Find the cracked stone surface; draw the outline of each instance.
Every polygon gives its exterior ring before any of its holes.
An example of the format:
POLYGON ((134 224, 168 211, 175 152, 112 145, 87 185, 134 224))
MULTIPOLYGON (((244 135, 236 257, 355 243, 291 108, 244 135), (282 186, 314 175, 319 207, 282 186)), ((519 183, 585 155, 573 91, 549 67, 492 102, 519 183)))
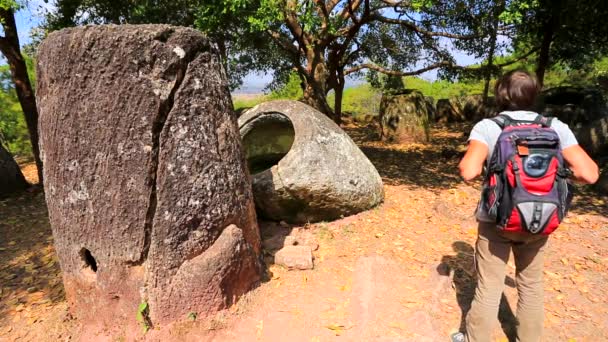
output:
POLYGON ((37 89, 42 157, 45 162, 45 191, 56 248, 61 264, 68 303, 76 317, 104 326, 134 324, 138 305, 146 301, 150 310, 145 313, 155 325, 183 319, 192 311, 203 317, 229 305, 260 280, 260 241, 250 183, 224 72, 215 46, 196 30, 162 25, 107 25, 66 29, 50 34, 39 48, 37 89))

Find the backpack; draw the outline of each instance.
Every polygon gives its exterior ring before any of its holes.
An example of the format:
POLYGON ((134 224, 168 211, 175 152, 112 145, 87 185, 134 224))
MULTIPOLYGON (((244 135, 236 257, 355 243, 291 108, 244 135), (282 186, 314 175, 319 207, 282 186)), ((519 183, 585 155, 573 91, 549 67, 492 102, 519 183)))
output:
POLYGON ((502 129, 496 144, 486 172, 480 205, 491 221, 495 221, 499 229, 510 232, 523 232, 548 235, 554 231, 566 215, 572 198, 567 179, 571 171, 565 166, 560 146, 560 140, 556 131, 550 127, 552 119, 539 115, 532 121, 515 120, 503 114, 491 119, 502 129))

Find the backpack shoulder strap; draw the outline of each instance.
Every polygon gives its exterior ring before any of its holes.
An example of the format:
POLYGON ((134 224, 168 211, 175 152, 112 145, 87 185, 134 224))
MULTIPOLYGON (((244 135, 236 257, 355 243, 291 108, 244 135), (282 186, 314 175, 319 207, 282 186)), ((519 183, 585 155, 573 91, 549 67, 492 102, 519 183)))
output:
POLYGON ((508 126, 509 126, 512 124, 512 120, 509 116, 502 114, 500 114, 492 118, 490 118, 490 120, 496 123, 501 129, 501 130, 508 126))
POLYGON ((546 128, 550 127, 552 122, 553 118, 548 118, 540 114, 538 114, 536 118, 535 118, 533 122, 536 124, 541 125, 541 126, 546 128))

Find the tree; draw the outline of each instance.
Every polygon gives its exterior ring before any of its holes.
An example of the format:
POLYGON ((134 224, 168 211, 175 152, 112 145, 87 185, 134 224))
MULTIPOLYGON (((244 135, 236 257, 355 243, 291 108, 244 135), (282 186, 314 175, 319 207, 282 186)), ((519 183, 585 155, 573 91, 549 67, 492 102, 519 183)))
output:
MULTIPOLYGON (((282 53, 274 55, 282 60, 284 69, 275 70, 275 76, 295 70, 299 75, 303 89, 303 101, 327 114, 332 115, 337 122, 340 118, 342 94, 346 76, 370 70, 388 75, 399 76, 417 75, 429 70, 442 67, 450 68, 456 66, 448 47, 441 43, 446 40, 474 40, 483 37, 465 20, 453 25, 445 25, 446 16, 434 14, 438 6, 432 1, 419 0, 411 1, 376 0, 263 0, 255 1, 233 0, 213 0, 199 11, 197 26, 207 33, 223 28, 229 17, 236 17, 247 23, 247 30, 267 36, 274 48, 282 53), (334 114, 327 102, 326 96, 332 89, 335 93, 334 114)), ((469 6, 471 1, 453 1, 458 4, 457 10, 468 15, 462 17, 475 17, 488 10, 478 6, 469 6)))
POLYGON ((198 6, 204 5, 204 0, 176 0, 168 1, 164 0, 142 1, 107 0, 57 0, 53 11, 47 13, 44 26, 47 30, 52 31, 67 27, 91 24, 143 24, 147 23, 180 25, 181 26, 190 26, 194 24, 195 16, 198 6))
POLYGON ((340 121, 342 98, 346 77, 370 71, 391 76, 406 76, 417 75, 436 68, 443 68, 447 73, 462 69, 456 65, 451 50, 459 44, 445 41, 458 41, 480 56, 487 56, 489 47, 487 36, 494 28, 495 36, 499 29, 495 18, 506 0, 489 0, 477 1, 467 0, 445 1, 415 0, 410 1, 378 0, 185 0, 141 2, 108 0, 57 0, 55 11, 48 14, 45 26, 50 30, 68 26, 95 23, 167 23, 187 26, 194 25, 215 39, 224 57, 224 62, 234 88, 240 84, 242 77, 252 70, 272 71, 274 78, 269 88, 274 89, 288 82, 292 73, 296 72, 302 85, 303 101, 340 121), (327 94, 333 90, 335 94, 334 112, 327 102, 327 94))
MULTIPOLYGON (((16 156, 32 157, 32 150, 28 131, 24 116, 16 92, 10 69, 8 65, 1 65, 0 71, 0 144, 4 144, 9 152, 16 156)), ((28 70, 32 70, 32 61, 26 57, 26 63, 28 66, 28 70)))
POLYGON ((599 0, 519 0, 510 2, 509 18, 514 25, 515 30, 514 41, 514 46, 538 46, 538 50, 536 66, 536 75, 541 85, 543 84, 546 71, 551 65, 561 64, 575 69, 590 65, 598 58, 608 53, 608 28, 603 22, 608 15, 608 2, 599 0))
POLYGON ((43 165, 40 157, 40 153, 38 141, 38 115, 34 91, 31 84, 26 63, 20 49, 20 44, 14 16, 15 10, 19 8, 19 4, 14 0, 0 0, 0 20, 4 33, 0 38, 0 51, 8 61, 17 96, 21 105, 29 133, 35 162, 37 167, 39 180, 40 184, 43 184, 43 165))

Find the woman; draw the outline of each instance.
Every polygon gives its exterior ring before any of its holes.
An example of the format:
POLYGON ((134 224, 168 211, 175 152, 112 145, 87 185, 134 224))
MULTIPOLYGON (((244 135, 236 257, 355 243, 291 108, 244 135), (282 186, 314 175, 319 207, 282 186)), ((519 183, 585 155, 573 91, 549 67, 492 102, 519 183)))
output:
MULTIPOLYGON (((490 341, 491 331, 497 319, 499 305, 504 285, 507 260, 512 249, 515 259, 518 296, 517 313, 517 341, 531 342, 540 341, 543 327, 544 314, 543 285, 543 256, 548 236, 499 231, 495 223, 479 221, 475 258, 478 282, 472 306, 466 318, 466 334, 457 334, 451 337, 455 341, 490 341)), ((506 115, 515 120, 533 121, 538 113, 531 112, 540 89, 534 77, 524 71, 513 71, 504 75, 496 84, 495 95, 500 114, 506 115)), ((497 123, 489 119, 484 119, 475 125, 470 135, 468 149, 459 166, 461 175, 465 181, 469 181, 481 175, 484 163, 488 163, 501 130, 497 123)), ((596 182, 599 176, 598 166, 579 145, 573 133, 566 124, 554 119, 550 124, 559 136, 563 157, 577 181, 591 184, 596 182)), ((484 213, 478 213, 478 217, 484 213)))

